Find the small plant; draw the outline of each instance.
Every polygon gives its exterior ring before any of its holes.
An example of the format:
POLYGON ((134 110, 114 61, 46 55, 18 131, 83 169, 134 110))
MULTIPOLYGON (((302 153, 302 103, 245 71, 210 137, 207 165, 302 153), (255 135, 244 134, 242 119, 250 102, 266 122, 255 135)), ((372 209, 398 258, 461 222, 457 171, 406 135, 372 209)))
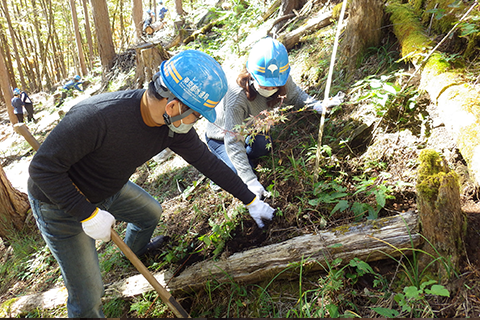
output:
POLYGON ((368 219, 376 219, 380 210, 386 205, 386 199, 391 199, 395 197, 390 194, 394 191, 392 186, 388 186, 382 182, 376 183, 382 180, 377 177, 363 178, 355 175, 352 180, 359 182, 352 187, 356 190, 353 193, 349 192, 347 188, 340 183, 334 180, 330 181, 322 181, 315 184, 313 194, 316 198, 309 200, 309 204, 313 206, 317 206, 322 203, 327 204, 336 204, 330 212, 330 217, 338 211, 342 212, 350 208, 355 215, 356 221, 361 219, 367 214, 368 219), (373 195, 375 198, 375 206, 363 201, 358 201, 361 194, 365 199, 373 195))
MULTIPOLYGON (((433 311, 430 305, 426 299, 426 295, 449 297, 450 295, 449 291, 442 285, 438 285, 435 280, 430 280, 421 283, 419 287, 415 286, 408 286, 403 289, 403 293, 397 293, 394 298, 394 299, 398 304, 402 312, 407 312, 409 318, 423 318, 434 317, 433 311)), ((396 310, 387 308, 370 308, 384 317, 396 317, 400 315, 400 312, 396 310)))

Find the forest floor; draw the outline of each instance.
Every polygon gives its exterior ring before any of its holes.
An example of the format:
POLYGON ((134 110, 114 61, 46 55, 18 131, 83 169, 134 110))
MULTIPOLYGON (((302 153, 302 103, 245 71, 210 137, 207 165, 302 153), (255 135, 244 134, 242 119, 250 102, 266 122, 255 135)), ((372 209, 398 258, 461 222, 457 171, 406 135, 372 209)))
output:
MULTIPOLYGON (((273 146, 271 155, 262 158, 256 167, 260 183, 271 190, 271 196, 265 200, 277 209, 276 217, 263 229, 259 229, 237 200, 224 191, 215 192, 197 170, 174 154, 156 157, 138 169, 132 180, 162 202, 164 212, 161 223, 155 233, 169 236, 170 240, 165 246, 165 254, 143 261, 153 271, 168 268, 178 273, 196 262, 212 259, 220 254, 224 257, 253 248, 278 243, 297 236, 313 233, 363 219, 351 209, 331 213, 334 204, 313 202, 318 196, 312 177, 315 152, 312 148, 316 142, 321 115, 313 111, 306 110, 298 112, 285 111, 287 121, 277 124, 272 131, 273 146), (235 210, 240 211, 242 218, 232 222, 232 230, 219 244, 207 246, 202 236, 215 235, 214 226, 225 225, 225 216, 235 210), (193 185, 195 190, 186 194, 193 185)), ((403 114, 409 121, 400 122, 388 117, 373 131, 372 123, 379 123, 379 117, 371 112, 371 103, 354 99, 354 90, 346 88, 347 100, 327 116, 323 144, 331 146, 331 154, 322 159, 320 181, 344 186, 352 196, 358 183, 355 177, 371 183, 370 187, 384 186, 390 190, 384 206, 378 211, 378 217, 385 217, 416 209, 416 194, 415 187, 419 153, 425 149, 433 149, 441 154, 450 167, 460 178, 462 208, 469 220, 465 240, 464 260, 457 276, 440 282, 450 291, 450 297, 424 296, 433 313, 424 313, 438 317, 480 317, 480 204, 477 190, 468 175, 466 164, 454 142, 427 97, 420 95, 416 98, 416 108, 409 114, 403 114), (359 119, 369 118, 371 122, 360 123, 359 119)), ((235 292, 233 286, 221 292, 206 288, 200 293, 177 297, 193 317, 286 317, 285 309, 294 308, 300 297, 293 294, 287 299, 275 302, 275 311, 252 311, 248 303, 248 297, 239 298, 235 313, 228 313, 226 306, 235 292)), ((63 284, 56 263, 45 250, 34 224, 30 219, 30 236, 38 240, 37 246, 31 249, 41 252, 30 261, 48 260, 42 271, 24 271, 15 279, 11 279, 0 288, 0 303, 18 296, 40 292, 63 284)), ((14 134, 5 112, 0 115, 0 156, 1 164, 13 186, 25 193, 28 165, 34 153, 19 135, 14 134)), ((367 318, 380 316, 370 308, 388 305, 393 309, 402 309, 393 302, 393 296, 373 300, 366 292, 375 290, 373 278, 363 277, 362 281, 337 289, 336 294, 341 300, 354 302, 356 307, 337 301, 342 313, 350 307, 357 315, 367 318)), ((40 142, 75 102, 98 90, 93 85, 86 93, 68 101, 58 109, 54 109, 51 96, 43 93, 32 96, 36 104, 36 123, 27 123, 28 128, 40 142)), ((104 283, 108 284, 138 273, 119 253, 111 243, 102 243, 99 248, 100 258, 104 267, 104 283)), ((398 263, 391 258, 371 263, 374 270, 392 284, 388 290, 399 293, 406 285, 399 284, 398 263)), ((151 317, 157 314, 120 306, 122 317, 151 317)), ((2 264, 13 254, 8 242, 0 243, 0 255, 2 264)), ((374 194, 357 194, 357 201, 375 204, 374 194)), ((323 276, 315 273, 307 276, 304 286, 312 285, 323 276)), ((205 119, 195 125, 200 136, 204 137, 205 119)), ((302 73, 293 75, 298 84, 303 82, 302 73)), ((302 53, 301 48, 292 59, 292 65, 302 53)), ((271 290, 283 293, 279 287, 271 286, 271 290)), ((292 279, 287 282, 298 283, 300 279, 292 279)), ((412 315, 404 311, 401 316, 408 317, 412 315)), ((55 316, 66 316, 64 310, 55 316)), ((123 229, 120 222, 116 228, 123 229)), ((173 316, 167 312, 162 316, 173 316)), ((423 317, 419 311, 415 316, 423 317)))

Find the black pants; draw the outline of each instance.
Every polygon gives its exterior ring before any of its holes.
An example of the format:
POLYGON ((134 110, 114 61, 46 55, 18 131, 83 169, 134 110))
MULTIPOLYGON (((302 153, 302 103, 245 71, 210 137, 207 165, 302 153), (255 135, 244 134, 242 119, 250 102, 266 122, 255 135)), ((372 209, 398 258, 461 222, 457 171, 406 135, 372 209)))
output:
POLYGON ((33 113, 34 114, 33 108, 33 104, 31 103, 25 103, 25 106, 24 104, 26 111, 27 109, 28 116, 27 114, 28 120, 29 121, 34 121, 33 113))
POLYGON ((21 114, 16 114, 16 116, 18 120, 19 123, 23 123, 24 119, 24 117, 23 113, 21 114))

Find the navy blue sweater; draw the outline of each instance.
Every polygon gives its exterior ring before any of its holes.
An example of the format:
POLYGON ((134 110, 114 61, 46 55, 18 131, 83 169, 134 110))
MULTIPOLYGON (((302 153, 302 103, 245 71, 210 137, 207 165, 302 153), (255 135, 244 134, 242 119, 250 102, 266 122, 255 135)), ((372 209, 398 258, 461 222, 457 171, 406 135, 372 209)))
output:
POLYGON ((186 134, 176 134, 172 137, 168 136, 169 130, 167 126, 149 127, 143 121, 140 109, 140 102, 145 89, 100 94, 87 99, 74 106, 51 132, 33 158, 29 168, 30 177, 27 189, 33 197, 44 202, 55 204, 69 214, 76 217, 80 221, 88 218, 95 209, 93 203, 97 203, 115 194, 121 189, 138 167, 163 150, 168 147, 224 189, 246 204, 254 200, 254 195, 234 172, 212 154, 193 129, 186 134))

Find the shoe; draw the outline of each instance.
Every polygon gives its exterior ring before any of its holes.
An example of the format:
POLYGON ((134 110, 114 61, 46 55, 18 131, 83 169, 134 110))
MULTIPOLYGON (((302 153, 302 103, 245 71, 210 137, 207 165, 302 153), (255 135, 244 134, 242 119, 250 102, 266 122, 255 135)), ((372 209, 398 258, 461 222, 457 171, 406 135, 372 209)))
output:
POLYGON ((146 251, 142 255, 142 257, 149 256, 155 256, 161 253, 162 251, 161 249, 166 242, 171 238, 167 236, 160 235, 153 238, 150 241, 147 245, 146 251))

